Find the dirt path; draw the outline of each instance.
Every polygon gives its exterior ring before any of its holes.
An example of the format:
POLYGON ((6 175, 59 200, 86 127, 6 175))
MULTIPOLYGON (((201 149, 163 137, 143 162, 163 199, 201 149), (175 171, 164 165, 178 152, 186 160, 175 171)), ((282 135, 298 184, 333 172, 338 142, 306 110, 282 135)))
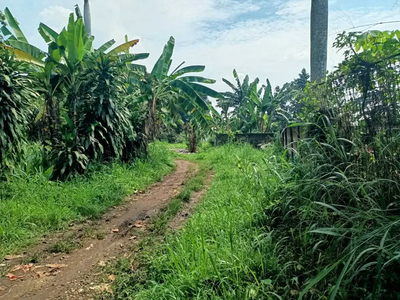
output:
MULTIPOLYGON (((97 266, 102 265, 109 260, 118 257, 127 257, 134 247, 138 245, 141 237, 145 235, 147 220, 156 214, 171 199, 178 194, 183 183, 197 171, 197 165, 183 160, 177 160, 177 169, 171 174, 164 177, 163 181, 152 185, 146 193, 130 197, 125 204, 114 208, 101 219, 93 224, 78 225, 71 227, 71 231, 82 231, 88 226, 95 229, 97 233, 90 238, 86 237, 82 239, 81 248, 69 254, 52 255, 48 254, 40 263, 23 265, 22 261, 14 260, 7 266, 12 274, 24 277, 18 278, 4 278, 0 280, 0 299, 27 299, 31 300, 60 299, 92 299, 90 294, 107 291, 109 285, 98 285, 94 277, 97 266), (13 281, 9 279, 17 279, 13 281)), ((171 223, 172 227, 178 228, 185 221, 204 192, 200 192, 194 195, 194 201, 186 207, 171 223)), ((32 249, 31 253, 39 250, 43 251, 43 245, 38 245, 38 249, 32 249)))

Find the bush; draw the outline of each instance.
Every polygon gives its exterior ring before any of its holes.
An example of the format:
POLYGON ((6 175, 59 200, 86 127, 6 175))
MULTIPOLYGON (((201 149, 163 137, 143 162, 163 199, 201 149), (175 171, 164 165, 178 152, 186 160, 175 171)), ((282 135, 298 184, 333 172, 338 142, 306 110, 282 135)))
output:
MULTIPOLYGON (((380 144, 378 136, 373 144, 382 146, 373 150, 359 142, 336 138, 334 131, 324 129, 325 142, 321 143, 314 139, 304 141, 299 147, 296 163, 291 164, 283 185, 271 198, 278 200, 276 204, 266 210, 261 223, 273 229, 275 241, 281 241, 280 245, 281 261, 287 264, 283 272, 286 283, 281 283, 288 290, 302 290, 301 295, 308 299, 319 299, 327 297, 346 299, 366 299, 372 296, 372 299, 395 299, 400 292, 396 283, 400 277, 400 271, 396 266, 399 262, 400 255, 398 244, 400 226, 398 198, 400 194, 400 186, 396 175, 400 169, 400 161, 394 156, 400 143, 400 134, 390 144, 380 144), (291 278, 296 278, 296 282, 286 285, 291 278)), ((287 292, 282 295, 290 296, 287 292)))
POLYGON ((3 170, 13 168, 14 163, 18 160, 20 155, 22 146, 26 138, 27 120, 32 108, 32 99, 38 97, 34 90, 34 82, 31 77, 26 75, 27 71, 27 66, 20 62, 15 61, 13 56, 0 45, 0 136, 0 169, 3 170))

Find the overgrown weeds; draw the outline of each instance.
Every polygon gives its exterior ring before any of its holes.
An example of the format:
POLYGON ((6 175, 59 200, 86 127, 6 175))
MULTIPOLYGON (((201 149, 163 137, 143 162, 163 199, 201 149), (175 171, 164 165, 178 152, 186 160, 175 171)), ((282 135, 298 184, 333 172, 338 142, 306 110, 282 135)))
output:
POLYGON ((375 147, 371 150, 372 145, 365 145, 358 141, 352 141, 337 138, 331 127, 325 133, 326 142, 319 142, 314 139, 304 141, 299 148, 296 163, 291 164, 281 189, 274 194, 274 198, 279 200, 274 206, 266 210, 263 223, 274 230, 274 241, 281 241, 279 251, 286 265, 284 273, 286 280, 295 279, 293 283, 284 287, 280 294, 286 297, 290 297, 289 290, 300 291, 299 298, 312 299, 328 298, 333 299, 397 299, 400 292, 396 283, 400 275, 397 267, 400 256, 400 248, 398 244, 400 225, 398 200, 400 191, 397 175, 400 165, 397 157, 393 155, 399 144, 400 134, 386 144, 381 143, 378 136, 374 142, 375 147))
POLYGON ((295 160, 291 161, 271 149, 259 151, 246 146, 227 145, 187 158, 214 167, 215 178, 206 196, 186 226, 180 232, 167 235, 165 244, 153 247, 141 257, 143 265, 137 273, 120 273, 120 278, 115 287, 115 299, 259 299, 398 299, 398 289, 400 249, 398 244, 400 228, 398 205, 399 184, 396 178, 399 167, 397 156, 393 155, 399 142, 400 135, 386 144, 376 138, 374 152, 370 151, 370 145, 364 145, 360 142, 337 138, 333 131, 324 129, 326 138, 323 143, 313 139, 303 141, 299 146, 295 160))

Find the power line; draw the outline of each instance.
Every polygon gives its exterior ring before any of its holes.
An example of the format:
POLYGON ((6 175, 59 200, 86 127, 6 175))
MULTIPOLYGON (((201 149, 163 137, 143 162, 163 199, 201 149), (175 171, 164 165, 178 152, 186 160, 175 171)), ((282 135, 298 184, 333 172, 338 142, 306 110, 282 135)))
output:
POLYGON ((378 25, 391 24, 396 23, 400 23, 400 20, 395 20, 397 21, 385 21, 374 23, 366 24, 364 25, 354 26, 350 28, 336 32, 330 35, 330 36, 335 35, 341 32, 350 30, 365 27, 370 27, 370 28, 374 27, 378 25))

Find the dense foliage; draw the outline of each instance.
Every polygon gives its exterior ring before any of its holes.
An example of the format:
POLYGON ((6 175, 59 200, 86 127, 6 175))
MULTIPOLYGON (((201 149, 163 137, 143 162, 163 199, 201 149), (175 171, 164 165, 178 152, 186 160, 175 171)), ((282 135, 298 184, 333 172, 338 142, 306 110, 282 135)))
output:
POLYGON ((134 62, 149 57, 148 53, 130 54, 129 49, 137 44, 138 40, 128 41, 110 50, 116 41, 112 40, 95 50, 92 45, 94 37, 87 34, 80 10, 76 6, 75 13, 70 15, 67 27, 58 33, 41 22, 38 31, 48 45, 48 51, 43 51, 30 44, 21 30, 17 21, 7 8, 2 16, 2 43, 0 47, 2 67, 2 100, 3 118, 7 119, 14 115, 11 122, 4 123, 2 130, 1 162, 5 164, 5 156, 14 158, 22 140, 40 141, 43 147, 42 155, 46 156, 47 168, 51 168, 53 179, 66 179, 72 175, 85 173, 90 165, 97 162, 118 160, 132 161, 147 154, 147 143, 158 136, 161 122, 178 122, 190 124, 190 130, 208 130, 212 128, 213 116, 219 115, 203 100, 206 95, 219 97, 218 93, 201 84, 211 84, 216 81, 198 76, 183 76, 188 73, 204 71, 204 66, 190 66, 181 68, 182 64, 172 72, 170 71, 175 40, 171 37, 151 73, 147 72, 145 67, 134 62), (25 126, 28 120, 32 121, 29 128, 25 126), (215 115, 209 114, 211 109, 215 115), (17 61, 28 62, 23 64, 17 61))
POLYGON ((165 149, 153 148, 150 152, 156 158, 146 163, 141 163, 148 155, 149 142, 160 138, 177 142, 186 134, 191 152, 196 152, 197 141, 214 133, 279 133, 288 126, 300 126, 303 130, 302 141, 261 152, 249 147, 228 145, 193 157, 199 163, 215 169, 215 181, 196 214, 181 233, 169 237, 165 246, 143 264, 145 281, 136 274, 122 272, 116 284, 116 297, 123 299, 134 294, 137 299, 273 299, 397 299, 400 292, 397 282, 400 278, 399 215, 400 134, 399 129, 400 31, 340 34, 334 45, 344 52, 344 61, 320 83, 311 83, 305 69, 291 82, 273 89, 269 80, 262 84, 246 75, 243 79, 233 70, 234 83, 223 79, 232 91, 219 93, 206 86, 216 81, 192 74, 204 72, 205 66, 178 66, 171 70, 175 39, 170 38, 150 73, 136 61, 148 58, 148 53, 131 54, 130 49, 140 41, 131 39, 112 49, 115 41, 111 40, 97 49, 92 48, 94 37, 87 33, 77 6, 75 14, 71 14, 67 26, 59 34, 41 22, 39 32, 49 47, 45 52, 29 43, 8 8, 0 16, 0 162, 1 180, 0 201, 0 210, 4 218, 0 222, 0 241, 6 251, 13 246, 19 246, 49 229, 63 227, 67 221, 97 216, 120 200, 130 181, 121 185, 108 180, 116 171, 128 176, 135 172, 128 164, 110 169, 106 166, 121 162, 135 163, 142 175, 154 179, 171 169, 171 157, 165 149), (213 108, 208 97, 216 98, 221 115, 213 108), (59 197, 60 189, 64 195, 71 192, 77 198, 59 197), (48 179, 71 181, 56 184, 48 179), (78 186, 88 193, 81 194, 78 186))

